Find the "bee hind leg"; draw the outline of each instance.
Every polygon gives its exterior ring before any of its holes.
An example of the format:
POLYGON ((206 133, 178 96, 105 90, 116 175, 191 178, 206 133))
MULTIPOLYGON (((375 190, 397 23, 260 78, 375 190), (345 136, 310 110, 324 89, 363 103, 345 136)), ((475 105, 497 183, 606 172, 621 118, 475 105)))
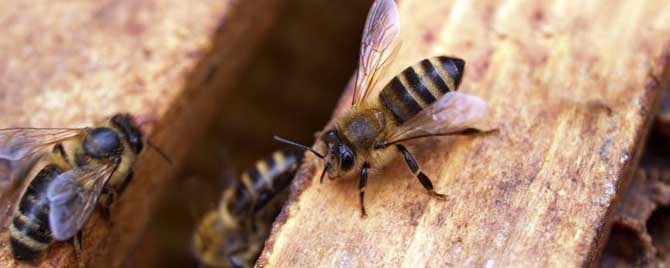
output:
POLYGON ((424 188, 430 192, 434 196, 440 199, 447 199, 445 194, 438 193, 434 190, 433 185, 431 181, 420 169, 416 161, 408 150, 402 145, 396 144, 397 149, 400 151, 412 173, 416 176, 424 188))
POLYGON ((368 175, 369 163, 365 162, 362 167, 359 180, 359 193, 361 212, 362 217, 366 217, 367 213, 365 209, 364 201, 365 187, 366 189, 368 175))

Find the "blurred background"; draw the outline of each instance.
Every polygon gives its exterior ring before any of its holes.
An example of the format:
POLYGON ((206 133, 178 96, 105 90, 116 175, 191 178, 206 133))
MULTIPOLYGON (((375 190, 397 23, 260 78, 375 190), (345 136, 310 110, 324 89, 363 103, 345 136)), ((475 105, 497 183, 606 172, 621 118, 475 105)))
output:
POLYGON ((340 1, 318 0, 297 0, 286 2, 279 12, 276 21, 239 83, 220 104, 223 108, 219 117, 189 154, 185 169, 178 176, 179 180, 164 198, 162 208, 155 215, 153 224, 148 228, 142 243, 127 263, 127 267, 190 267, 190 237, 197 220, 207 211, 216 207, 225 180, 235 178, 257 160, 275 150, 287 147, 272 141, 272 135, 278 135, 311 145, 314 139, 314 134, 326 124, 336 103, 353 73, 356 63, 363 25, 372 0, 346 0, 340 1))

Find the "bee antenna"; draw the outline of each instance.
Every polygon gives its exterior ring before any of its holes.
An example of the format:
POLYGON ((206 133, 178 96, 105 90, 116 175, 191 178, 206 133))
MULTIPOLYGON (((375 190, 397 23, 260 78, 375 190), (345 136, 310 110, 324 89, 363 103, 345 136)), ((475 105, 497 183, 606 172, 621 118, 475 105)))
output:
POLYGON ((327 162, 324 166, 324 168, 320 177, 320 183, 323 183, 323 180, 326 173, 330 168, 330 163, 327 162))
POLYGON ((173 164, 173 162, 167 153, 166 153, 159 147, 153 143, 148 139, 146 141, 147 145, 160 155, 163 159, 171 165, 173 164))
POLYGON ((288 140, 277 136, 273 136, 273 139, 280 142, 298 147, 304 150, 310 151, 311 152, 318 157, 322 159, 324 159, 324 156, 315 150, 311 148, 293 141, 288 140))

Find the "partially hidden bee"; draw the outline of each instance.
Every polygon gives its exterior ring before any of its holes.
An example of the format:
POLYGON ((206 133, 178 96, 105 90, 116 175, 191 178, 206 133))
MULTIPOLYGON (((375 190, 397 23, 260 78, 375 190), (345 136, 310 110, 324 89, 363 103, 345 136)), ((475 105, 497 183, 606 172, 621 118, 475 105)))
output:
POLYGON ((337 118, 333 128, 325 130, 320 137, 323 154, 313 149, 276 136, 275 139, 310 151, 325 161, 321 182, 326 172, 331 179, 346 177, 355 172, 359 172, 359 195, 362 217, 367 215, 364 204, 364 195, 370 169, 382 167, 388 163, 394 151, 398 152, 405 160, 412 174, 416 176, 424 188, 434 196, 442 199, 446 196, 435 191, 432 183, 428 176, 422 172, 411 153, 403 144, 410 141, 429 137, 455 135, 465 135, 489 132, 476 127, 486 115, 487 105, 481 98, 457 91, 464 73, 465 61, 455 57, 439 56, 425 59, 405 69, 384 86, 379 94, 372 98, 372 92, 385 67, 397 50, 400 24, 397 6, 393 0, 376 0, 370 10, 365 26, 361 44, 358 69, 356 73, 352 105, 343 115, 337 118))
MULTIPOLYGON (((12 128, 0 130, 0 159, 11 162, 11 167, 16 170, 23 170, 39 161, 45 163, 33 178, 24 178, 25 172, 15 173, 11 179, 15 182, 25 180, 28 184, 17 203, 9 229, 11 249, 16 260, 30 262, 37 261, 54 241, 64 241, 73 238, 77 255, 80 256, 80 236, 76 236, 98 203, 108 209, 115 197, 123 191, 132 178, 132 168, 137 156, 143 150, 143 138, 142 133, 129 115, 118 114, 93 127, 77 128, 12 128)), ((79 258, 80 266, 84 265, 79 258)))
POLYGON ((267 158, 258 161, 253 168, 245 172, 229 187, 223 193, 218 208, 206 214, 194 232, 192 240, 192 250, 197 262, 195 267, 226 268, 240 268, 253 267, 269 234, 272 221, 281 208, 281 202, 276 197, 284 192, 292 180, 299 162, 304 157, 302 153, 276 151, 267 158))

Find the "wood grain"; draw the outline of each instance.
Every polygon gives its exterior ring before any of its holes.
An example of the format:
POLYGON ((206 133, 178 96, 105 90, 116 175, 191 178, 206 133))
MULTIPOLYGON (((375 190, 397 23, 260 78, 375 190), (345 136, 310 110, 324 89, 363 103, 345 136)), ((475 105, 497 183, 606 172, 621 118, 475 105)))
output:
MULTIPOLYGON (((174 159, 171 167, 151 150, 145 150, 136 163, 134 180, 113 207, 110 220, 102 219, 96 211, 84 227, 84 259, 89 267, 120 267, 127 254, 134 249, 160 197, 171 182, 173 174, 181 165, 185 153, 200 136, 213 115, 221 108, 217 103, 235 82, 240 70, 248 61, 257 42, 271 22, 274 8, 279 1, 272 0, 238 1, 163 1, 144 0, 140 1, 67 1, 63 2, 3 1, 0 5, 0 98, 1 128, 13 126, 52 127, 70 127, 85 126, 118 112, 128 112, 140 119, 154 121, 144 129, 147 135, 174 159), (261 6, 266 10, 262 15, 256 12, 261 6)), ((77 263, 70 243, 55 243, 41 261, 39 267, 76 267, 77 263)), ((0 267, 16 267, 9 246, 5 221, 0 242, 0 267)), ((7 218, 12 212, 12 204, 3 204, 1 213, 7 218)))
MULTIPOLYGON (((292 196, 277 221, 257 267, 574 267, 595 266, 612 222, 610 218, 618 200, 625 191, 646 134, 659 88, 669 86, 670 5, 663 1, 448 1, 404 0, 399 3, 401 11, 403 47, 390 68, 395 73, 425 57, 442 54, 463 57, 467 63, 461 90, 480 96, 489 102, 491 120, 501 131, 495 135, 422 140, 411 147, 425 174, 433 178, 437 190, 449 195, 446 201, 436 200, 427 195, 399 157, 369 180, 366 197, 369 218, 363 219, 359 215, 356 179, 315 183, 322 164, 312 157, 308 158, 296 178, 292 196)), ((335 117, 348 107, 351 90, 349 86, 335 112, 335 117)))

